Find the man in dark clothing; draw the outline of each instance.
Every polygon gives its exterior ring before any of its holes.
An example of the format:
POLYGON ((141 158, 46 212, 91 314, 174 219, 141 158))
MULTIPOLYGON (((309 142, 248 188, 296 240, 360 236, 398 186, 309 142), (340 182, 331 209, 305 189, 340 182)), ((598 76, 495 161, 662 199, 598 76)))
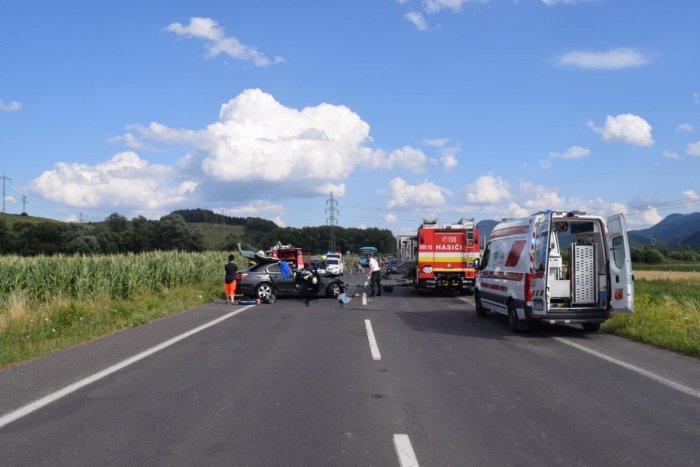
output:
POLYGON ((295 283, 297 288, 305 299, 304 300, 305 306, 309 307, 309 302, 318 295, 320 284, 320 278, 314 269, 304 268, 297 272, 295 278, 295 283))
POLYGON ((233 254, 228 256, 229 262, 225 266, 225 292, 228 304, 233 304, 235 300, 235 292, 237 283, 236 279, 238 268, 234 261, 235 258, 233 254))
POLYGON ((370 282, 371 292, 370 296, 372 297, 376 295, 380 297, 382 293, 381 278, 381 272, 379 264, 375 257, 370 253, 368 256, 369 260, 369 264, 370 272, 368 278, 370 282))

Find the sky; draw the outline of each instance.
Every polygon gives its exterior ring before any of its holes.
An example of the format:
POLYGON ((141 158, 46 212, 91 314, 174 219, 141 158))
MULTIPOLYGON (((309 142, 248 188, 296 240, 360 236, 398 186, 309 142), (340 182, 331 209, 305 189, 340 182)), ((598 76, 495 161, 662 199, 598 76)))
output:
POLYGON ((325 225, 332 215, 339 226, 389 228, 396 234, 412 233, 424 218, 437 217, 440 223, 525 216, 542 209, 579 210, 604 216, 624 212, 630 229, 648 228, 670 214, 700 211, 700 2, 693 0, 339 0, 184 1, 0 0, 0 170, 4 179, 4 211, 76 222, 100 221, 113 213, 157 219, 175 210, 202 208, 232 216, 265 218, 290 227, 325 225))

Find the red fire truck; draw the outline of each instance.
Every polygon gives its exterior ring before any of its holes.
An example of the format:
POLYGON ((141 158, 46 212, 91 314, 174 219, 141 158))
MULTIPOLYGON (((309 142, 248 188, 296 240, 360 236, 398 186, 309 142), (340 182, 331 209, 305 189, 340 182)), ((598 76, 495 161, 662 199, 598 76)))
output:
POLYGON ((417 258, 414 285, 417 292, 449 289, 456 290, 463 294, 473 294, 476 274, 474 260, 480 257, 479 234, 473 219, 461 219, 456 223, 439 226, 436 219, 431 220, 425 219, 417 231, 417 258))

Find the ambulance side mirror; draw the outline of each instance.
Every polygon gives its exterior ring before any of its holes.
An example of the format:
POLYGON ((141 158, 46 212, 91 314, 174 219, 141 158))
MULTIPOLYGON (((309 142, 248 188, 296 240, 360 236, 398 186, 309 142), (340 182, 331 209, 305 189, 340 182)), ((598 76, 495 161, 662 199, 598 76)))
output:
POLYGON ((480 267, 480 260, 478 259, 474 259, 474 268, 479 269, 480 267))

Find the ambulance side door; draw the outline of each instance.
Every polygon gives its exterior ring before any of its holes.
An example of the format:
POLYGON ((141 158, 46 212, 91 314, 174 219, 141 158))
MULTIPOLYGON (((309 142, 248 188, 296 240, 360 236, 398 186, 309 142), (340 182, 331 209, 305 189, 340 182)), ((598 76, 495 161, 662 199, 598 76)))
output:
POLYGON ((532 270, 533 274, 532 279, 531 286, 533 297, 533 313, 539 315, 546 315, 549 307, 548 286, 547 280, 548 276, 549 249, 551 218, 551 214, 546 215, 542 215, 535 219, 534 224, 532 228, 535 235, 529 240, 534 243, 533 247, 532 262, 532 270))
POLYGON ((607 218, 607 234, 609 254, 608 263, 610 279, 610 286, 611 302, 612 308, 616 311, 633 313, 634 299, 634 279, 631 264, 631 258, 626 226, 625 220, 623 214, 618 214, 607 218))

